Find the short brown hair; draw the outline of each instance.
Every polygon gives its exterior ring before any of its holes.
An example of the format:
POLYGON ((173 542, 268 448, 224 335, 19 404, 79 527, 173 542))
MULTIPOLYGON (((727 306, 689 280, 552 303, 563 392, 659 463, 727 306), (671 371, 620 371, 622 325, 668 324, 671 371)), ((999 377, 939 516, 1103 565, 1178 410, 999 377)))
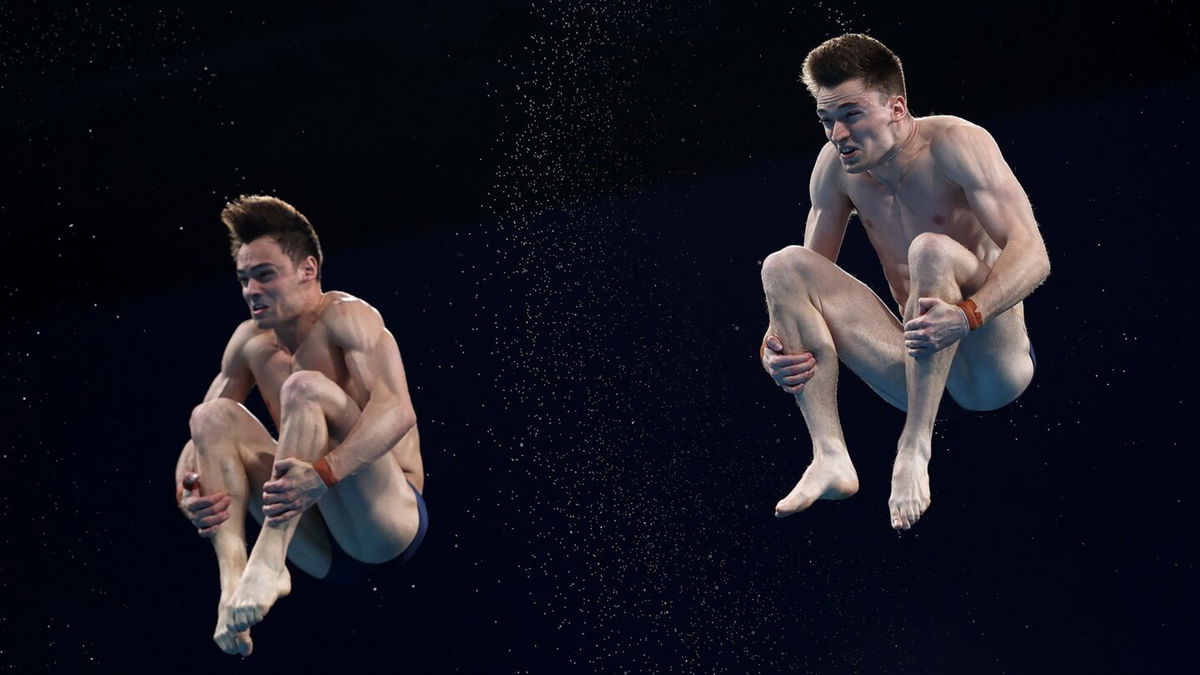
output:
POLYGON ((815 96, 817 87, 833 88, 853 79, 861 79, 866 88, 882 92, 886 96, 907 96, 901 60, 887 47, 877 40, 867 35, 851 33, 827 40, 808 53, 804 61, 801 74, 802 81, 811 94, 815 96))
POLYGON ((279 245, 282 251, 298 266, 310 255, 317 260, 317 279, 320 280, 323 257, 319 240, 314 228, 305 216, 288 203, 275 197, 259 195, 243 195, 226 205, 219 216, 228 230, 231 244, 231 253, 235 258, 241 246, 264 236, 272 237, 279 245))

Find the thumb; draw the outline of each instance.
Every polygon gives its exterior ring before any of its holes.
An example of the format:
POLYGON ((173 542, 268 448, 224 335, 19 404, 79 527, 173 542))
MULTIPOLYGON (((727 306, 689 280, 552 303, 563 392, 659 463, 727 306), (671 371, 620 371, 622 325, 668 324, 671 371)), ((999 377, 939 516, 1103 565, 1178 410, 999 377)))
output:
POLYGON ((295 460, 292 458, 284 458, 275 462, 273 468, 273 477, 277 479, 285 474, 295 464, 295 460))
POLYGON ((194 472, 189 472, 184 475, 182 483, 185 490, 197 490, 199 487, 199 474, 194 472))
POLYGON ((777 336, 769 335, 766 339, 767 348, 773 352, 780 353, 783 351, 783 345, 777 336))
POLYGON ((934 307, 941 301, 937 298, 919 298, 918 303, 918 314, 924 314, 934 307))

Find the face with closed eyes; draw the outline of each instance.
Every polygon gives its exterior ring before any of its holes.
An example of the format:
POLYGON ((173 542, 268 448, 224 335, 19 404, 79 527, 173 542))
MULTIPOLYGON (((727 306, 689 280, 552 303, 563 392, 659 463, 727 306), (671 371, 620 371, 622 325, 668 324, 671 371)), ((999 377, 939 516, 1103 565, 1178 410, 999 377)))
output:
POLYGON ((852 79, 832 88, 818 87, 815 93, 817 114, 827 137, 837 150, 843 168, 849 173, 859 173, 869 170, 891 157, 900 146, 900 124, 908 115, 904 96, 888 96, 877 90, 867 88, 860 79, 852 79))
POLYGON ((286 255, 273 237, 263 236, 241 246, 236 255, 237 276, 242 288, 242 294, 251 312, 251 316, 260 328, 271 328, 298 316, 305 306, 306 297, 316 288, 316 260, 310 256, 297 265, 286 255))

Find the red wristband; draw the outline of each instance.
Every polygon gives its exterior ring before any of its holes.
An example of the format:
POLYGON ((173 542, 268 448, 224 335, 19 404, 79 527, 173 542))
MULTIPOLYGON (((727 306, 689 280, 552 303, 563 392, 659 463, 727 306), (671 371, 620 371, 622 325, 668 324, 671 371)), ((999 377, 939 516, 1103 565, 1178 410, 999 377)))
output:
POLYGON ((313 468, 316 470, 326 487, 331 487, 338 482, 332 471, 325 457, 322 457, 313 464, 313 468))
POLYGON ((982 316, 978 309, 976 303, 970 298, 956 304, 965 314, 968 324, 969 330, 973 331, 979 328, 982 324, 982 316))

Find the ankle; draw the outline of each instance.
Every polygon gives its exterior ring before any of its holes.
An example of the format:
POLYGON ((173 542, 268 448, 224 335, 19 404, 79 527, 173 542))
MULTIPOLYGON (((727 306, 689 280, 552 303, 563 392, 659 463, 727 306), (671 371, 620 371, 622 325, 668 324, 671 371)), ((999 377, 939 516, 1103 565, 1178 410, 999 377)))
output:
POLYGON ((901 434, 899 443, 896 443, 896 456, 907 456, 907 458, 918 458, 928 460, 932 444, 930 440, 930 435, 921 435, 901 434))
POLYGON ((812 447, 813 457, 838 458, 848 455, 848 450, 844 441, 839 440, 835 440, 818 441, 814 440, 812 447))

